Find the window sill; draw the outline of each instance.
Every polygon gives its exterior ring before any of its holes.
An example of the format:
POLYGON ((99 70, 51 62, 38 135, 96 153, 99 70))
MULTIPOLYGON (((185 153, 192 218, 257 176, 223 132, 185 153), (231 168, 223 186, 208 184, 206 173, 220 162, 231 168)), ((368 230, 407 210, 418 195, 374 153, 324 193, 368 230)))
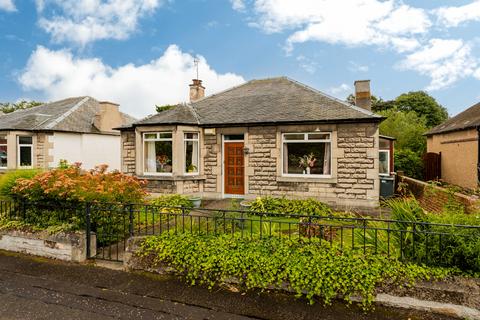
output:
POLYGON ((147 180, 164 181, 191 181, 204 180, 207 178, 203 175, 189 175, 181 176, 175 175, 177 176, 167 175, 140 175, 136 178, 147 180))
POLYGON ((328 183, 337 183, 337 178, 335 177, 308 177, 307 174, 304 178, 304 176, 277 176, 277 181, 280 182, 309 182, 328 183))

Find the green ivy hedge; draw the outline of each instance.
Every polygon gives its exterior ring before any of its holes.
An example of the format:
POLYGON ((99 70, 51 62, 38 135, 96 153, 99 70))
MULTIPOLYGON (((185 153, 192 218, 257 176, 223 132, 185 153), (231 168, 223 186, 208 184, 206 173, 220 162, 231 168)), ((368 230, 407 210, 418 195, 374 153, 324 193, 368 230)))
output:
POLYGON ((165 233, 159 236, 145 238, 138 256, 149 257, 146 261, 153 261, 152 267, 164 264, 174 267, 180 273, 193 285, 198 283, 206 285, 210 288, 235 277, 245 289, 267 289, 272 286, 281 287, 288 284, 298 297, 305 296, 312 304, 315 297, 321 297, 326 305, 338 296, 342 296, 349 304, 351 296, 362 296, 361 305, 365 308, 370 307, 373 301, 376 287, 389 284, 408 285, 417 280, 446 277, 451 271, 446 269, 429 268, 412 264, 403 264, 397 260, 378 255, 363 255, 352 252, 342 252, 336 248, 330 248, 320 244, 318 239, 293 239, 277 238, 247 239, 238 237, 205 235, 186 233, 179 234, 165 233))
POLYGON ((268 196, 264 197, 259 197, 252 201, 249 210, 253 212, 270 213, 279 213, 287 215, 299 215, 326 216, 334 214, 329 206, 314 199, 294 199, 278 198, 268 196))

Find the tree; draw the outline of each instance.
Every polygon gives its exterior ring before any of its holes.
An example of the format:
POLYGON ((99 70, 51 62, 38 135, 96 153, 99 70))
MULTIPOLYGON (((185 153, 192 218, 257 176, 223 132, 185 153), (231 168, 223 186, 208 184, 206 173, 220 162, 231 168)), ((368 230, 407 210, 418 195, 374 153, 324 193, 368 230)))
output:
POLYGON ((448 113, 445 107, 441 106, 432 96, 423 91, 415 91, 402 94, 395 99, 395 104, 398 109, 402 111, 412 111, 416 113, 419 117, 425 117, 426 123, 427 128, 431 128, 440 124, 448 119, 448 113))
MULTIPOLYGON (((384 100, 372 95, 372 111, 378 113, 389 110, 394 109, 407 112, 412 111, 416 113, 420 117, 425 117, 427 128, 435 127, 448 119, 448 113, 445 107, 441 106, 434 98, 424 91, 411 91, 413 92, 403 93, 393 100, 384 100)), ((347 97, 347 101, 353 105, 355 102, 355 96, 351 94, 347 97)))
POLYGON ((396 137, 394 162, 396 171, 401 170, 408 176, 413 178, 422 179, 423 167, 422 157, 426 150, 426 137, 422 135, 427 131, 426 121, 424 117, 420 117, 413 111, 403 111, 393 108, 379 113, 387 118, 380 124, 380 134, 396 137))
POLYGON ((411 111, 406 112, 395 109, 384 111, 379 113, 387 118, 380 124, 380 134, 394 137, 397 139, 395 144, 397 149, 407 149, 412 151, 421 156, 426 151, 426 137, 422 135, 428 130, 425 118, 418 116, 415 112, 411 111))
POLYGON ((17 110, 28 109, 32 107, 38 106, 43 104, 42 102, 34 101, 30 101, 22 100, 22 101, 15 103, 8 103, 10 102, 4 103, 0 103, 0 112, 5 113, 9 113, 13 112, 17 110))
POLYGON ((175 105, 156 105, 155 108, 156 106, 156 111, 159 113, 163 111, 169 110, 175 107, 175 105))

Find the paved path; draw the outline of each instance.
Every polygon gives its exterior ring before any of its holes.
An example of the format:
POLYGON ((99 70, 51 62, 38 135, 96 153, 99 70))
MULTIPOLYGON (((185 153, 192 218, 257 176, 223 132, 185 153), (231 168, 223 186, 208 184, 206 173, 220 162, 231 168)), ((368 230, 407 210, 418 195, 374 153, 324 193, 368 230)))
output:
POLYGON ((327 308, 318 303, 310 307, 304 300, 296 300, 287 295, 250 293, 242 294, 223 289, 211 291, 201 287, 190 287, 175 279, 148 275, 134 274, 88 266, 53 261, 0 252, 0 319, 47 319, 51 320, 60 319, 193 319, 290 319, 353 319, 357 320, 370 319, 413 319, 450 319, 446 318, 398 310, 378 308, 374 313, 364 314, 354 307, 346 308, 340 303, 327 308))

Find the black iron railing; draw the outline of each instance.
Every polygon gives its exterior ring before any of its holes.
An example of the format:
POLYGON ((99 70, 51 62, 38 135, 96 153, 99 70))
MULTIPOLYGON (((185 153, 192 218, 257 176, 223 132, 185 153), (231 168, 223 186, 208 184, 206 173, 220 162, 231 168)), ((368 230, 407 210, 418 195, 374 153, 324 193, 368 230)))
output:
MULTIPOLYGON (((457 266, 464 264, 465 256, 458 253, 462 246, 469 247, 480 246, 480 226, 452 225, 414 221, 408 221, 350 216, 332 216, 287 215, 280 213, 268 213, 236 210, 196 209, 180 207, 162 207, 146 204, 109 204, 81 203, 66 205, 60 205, 40 203, 0 201, 0 215, 6 218, 45 227, 50 223, 56 223, 60 221, 75 230, 86 231, 87 235, 95 232, 97 243, 97 256, 104 259, 121 261, 127 239, 132 236, 160 235, 166 232, 187 232, 208 235, 224 235, 254 239, 265 237, 316 239, 319 245, 335 247, 341 250, 353 250, 360 253, 383 254, 409 261, 434 265, 457 266)), ((91 239, 87 236, 87 243, 91 239)))

